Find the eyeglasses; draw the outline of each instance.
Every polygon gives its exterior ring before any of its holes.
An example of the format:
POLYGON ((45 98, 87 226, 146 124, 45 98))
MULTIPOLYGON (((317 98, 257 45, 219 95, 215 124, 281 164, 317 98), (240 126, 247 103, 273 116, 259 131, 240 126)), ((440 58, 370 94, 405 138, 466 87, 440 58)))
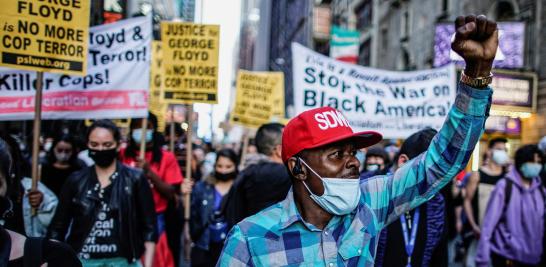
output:
POLYGON ((64 153, 62 152, 67 153, 72 153, 72 149, 66 149, 58 148, 60 149, 56 149, 54 150, 58 153, 64 153))

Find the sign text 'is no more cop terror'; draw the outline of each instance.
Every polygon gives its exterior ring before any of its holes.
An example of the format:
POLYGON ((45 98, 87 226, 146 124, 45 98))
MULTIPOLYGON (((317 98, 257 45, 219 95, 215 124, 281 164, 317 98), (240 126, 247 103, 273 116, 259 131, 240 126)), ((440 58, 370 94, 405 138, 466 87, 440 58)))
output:
POLYGON ((216 104, 218 101, 217 97, 218 93, 218 62, 220 29, 218 25, 209 25, 189 23, 171 22, 161 22, 161 34, 163 54, 163 101, 170 103, 180 103, 184 104, 203 103, 216 104))
POLYGON ((89 5, 90 1, 78 0, 61 0, 57 1, 49 0, 40 1, 20 0, 3 1, 0 11, 0 65, 7 67, 38 71, 47 71, 82 75, 86 73, 86 65, 89 29, 88 28, 90 10, 89 5))
MULTIPOLYGON (((52 73, 43 73, 43 92, 42 103, 44 119, 132 118, 146 116, 148 112, 148 95, 150 84, 151 42, 152 38, 151 17, 137 17, 116 22, 92 27, 89 33, 90 42, 88 55, 87 74, 83 76, 52 73)), ((33 112, 37 80, 35 72, 6 68, 0 68, 0 120, 27 120, 33 118, 33 112)))

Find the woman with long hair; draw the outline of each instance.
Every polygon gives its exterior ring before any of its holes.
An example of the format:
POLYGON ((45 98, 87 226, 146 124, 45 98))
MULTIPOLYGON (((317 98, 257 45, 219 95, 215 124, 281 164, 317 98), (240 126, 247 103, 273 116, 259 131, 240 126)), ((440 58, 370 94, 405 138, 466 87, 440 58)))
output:
POLYGON ((47 152, 45 162, 42 162, 41 181, 46 186, 57 196, 60 194, 62 187, 66 180, 72 173, 81 169, 85 164, 76 158, 78 153, 75 141, 70 135, 65 134, 54 139, 52 145, 51 149, 47 152))
POLYGON ((87 144, 89 151, 89 156, 94 160, 95 164, 71 175, 63 187, 59 200, 59 205, 49 229, 48 236, 61 241, 66 241, 76 251, 84 266, 141 266, 139 259, 143 258, 144 267, 151 267, 157 238, 156 223, 153 200, 149 183, 141 171, 123 165, 117 158, 119 152, 121 135, 119 129, 110 120, 98 120, 91 125, 87 134, 87 144))
POLYGON ((191 206, 190 233, 195 246, 192 249, 192 266, 215 266, 220 255, 227 232, 227 223, 223 218, 221 214, 221 204, 224 197, 229 191, 234 181, 238 174, 238 158, 235 152, 231 149, 223 149, 218 151, 213 173, 202 180, 196 183, 191 196, 191 206))
POLYGON ((161 134, 157 132, 157 119, 154 115, 150 113, 147 121, 146 132, 142 134, 143 123, 143 119, 133 119, 130 124, 130 128, 129 143, 126 149, 120 150, 120 158, 123 163, 132 167, 136 167, 142 170, 145 176, 151 184, 157 219, 157 224, 159 237, 154 258, 154 266, 169 267, 174 265, 173 255, 168 246, 168 241, 165 229, 165 213, 169 201, 176 201, 178 189, 183 181, 183 178, 178 163, 173 153, 167 151, 162 148, 163 140, 161 134), (140 146, 141 142, 145 142, 146 146, 143 159, 140 154, 140 146), (143 134, 146 140, 141 140, 143 134))

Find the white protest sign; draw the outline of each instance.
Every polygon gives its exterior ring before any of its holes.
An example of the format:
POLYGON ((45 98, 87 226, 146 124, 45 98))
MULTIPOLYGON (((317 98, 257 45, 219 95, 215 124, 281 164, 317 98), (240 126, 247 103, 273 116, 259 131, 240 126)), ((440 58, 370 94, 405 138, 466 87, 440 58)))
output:
MULTIPOLYGON (((151 17, 139 17, 90 28, 87 76, 76 76, 45 73, 43 82, 42 119, 83 119, 143 117, 147 115, 148 105, 147 101, 150 84, 150 52, 152 36, 151 23, 151 17)), ((0 120, 30 120, 34 118, 34 101, 36 85, 36 73, 5 68, 0 68, 0 120)))
POLYGON ((419 130, 428 127, 439 129, 442 125, 454 101, 456 93, 456 74, 453 64, 440 68, 427 70, 404 72, 389 71, 364 67, 338 61, 315 52, 297 43, 292 43, 294 94, 294 103, 296 114, 316 107, 330 106, 340 110, 348 120, 355 131, 373 130, 382 133, 384 138, 405 138, 419 130))

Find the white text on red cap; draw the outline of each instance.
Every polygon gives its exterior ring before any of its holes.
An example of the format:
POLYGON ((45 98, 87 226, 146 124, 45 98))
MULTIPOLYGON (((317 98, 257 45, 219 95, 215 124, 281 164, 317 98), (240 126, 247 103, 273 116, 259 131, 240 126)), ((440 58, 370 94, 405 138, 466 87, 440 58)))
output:
POLYGON ((327 111, 320 113, 316 113, 313 118, 317 121, 318 125, 318 127, 322 130, 326 130, 330 128, 343 127, 350 127, 348 122, 345 118, 340 112, 336 110, 335 111, 331 110, 333 111, 327 111))

